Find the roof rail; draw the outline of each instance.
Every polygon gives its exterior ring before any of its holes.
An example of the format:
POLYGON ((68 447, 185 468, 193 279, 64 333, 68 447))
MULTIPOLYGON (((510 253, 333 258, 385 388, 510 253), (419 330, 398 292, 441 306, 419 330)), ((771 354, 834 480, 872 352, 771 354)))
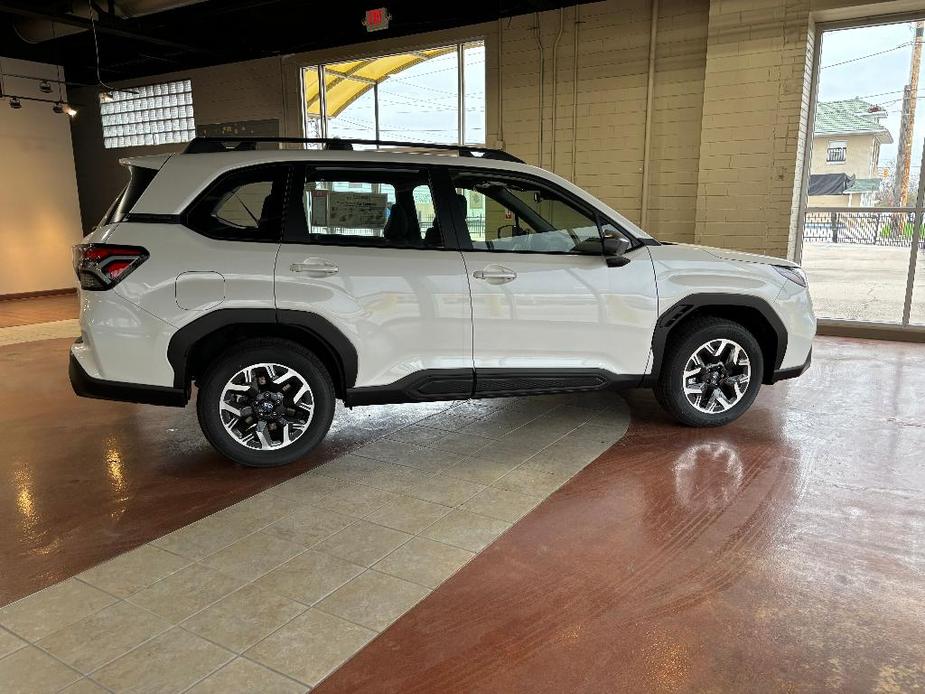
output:
POLYGON ((370 139, 312 138, 247 136, 232 136, 218 137, 195 137, 184 150, 185 154, 256 150, 258 143, 315 144, 322 144, 326 150, 352 150, 354 145, 397 147, 419 149, 455 151, 459 156, 484 158, 524 163, 522 159, 502 150, 475 146, 394 141, 370 139))

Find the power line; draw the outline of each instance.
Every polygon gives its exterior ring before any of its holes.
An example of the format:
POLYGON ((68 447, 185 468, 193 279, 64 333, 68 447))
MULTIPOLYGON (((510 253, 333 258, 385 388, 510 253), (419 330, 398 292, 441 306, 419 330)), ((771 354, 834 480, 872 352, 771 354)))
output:
POLYGON ((839 66, 863 60, 892 52, 912 45, 913 42, 909 41, 889 49, 854 58, 836 63, 822 66, 820 69, 825 69, 839 66))
MULTIPOLYGON (((858 96, 857 99, 865 99, 894 94, 904 94, 905 90, 900 88, 899 90, 895 90, 878 93, 874 94, 858 96)), ((921 94, 924 93, 920 91, 917 93, 921 94)))
MULTIPOLYGON (((883 105, 891 105, 901 103, 904 99, 901 98, 893 100, 884 103, 883 105)), ((913 98, 913 100, 925 99, 925 94, 921 94, 913 98)))

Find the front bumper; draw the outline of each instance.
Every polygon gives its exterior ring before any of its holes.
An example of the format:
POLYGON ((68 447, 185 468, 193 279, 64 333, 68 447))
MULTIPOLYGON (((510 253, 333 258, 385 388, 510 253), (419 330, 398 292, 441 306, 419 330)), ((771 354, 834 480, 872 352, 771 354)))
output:
POLYGON ((168 406, 184 407, 190 398, 186 389, 110 381, 92 377, 84 369, 72 352, 69 356, 69 377, 73 390, 78 396, 99 399, 168 406))
POLYGON ((772 384, 782 380, 792 379, 800 376, 810 367, 812 358, 812 348, 810 348, 805 361, 802 365, 790 368, 776 370, 773 375, 770 382, 772 384))

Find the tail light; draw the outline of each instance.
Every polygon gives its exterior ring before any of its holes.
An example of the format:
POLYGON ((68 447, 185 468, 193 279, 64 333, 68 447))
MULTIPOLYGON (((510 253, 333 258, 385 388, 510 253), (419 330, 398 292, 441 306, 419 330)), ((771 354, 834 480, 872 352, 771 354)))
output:
POLYGON ((107 290, 116 285, 138 267, 149 257, 148 251, 142 247, 105 244, 83 244, 74 246, 73 253, 74 267, 82 289, 87 290, 107 290))

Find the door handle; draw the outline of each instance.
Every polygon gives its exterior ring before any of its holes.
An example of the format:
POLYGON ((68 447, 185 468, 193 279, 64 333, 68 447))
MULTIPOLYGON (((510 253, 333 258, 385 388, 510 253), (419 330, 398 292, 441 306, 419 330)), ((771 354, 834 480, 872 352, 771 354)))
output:
POLYGON ((301 263, 294 263, 290 265, 290 271, 296 273, 305 273, 314 276, 330 276, 335 274, 340 270, 337 266, 327 261, 318 260, 301 263))
POLYGON ((497 284, 506 283, 516 279, 517 273, 511 269, 501 266, 496 266, 490 269, 477 270, 473 272, 473 277, 477 279, 484 280, 490 283, 497 284))

